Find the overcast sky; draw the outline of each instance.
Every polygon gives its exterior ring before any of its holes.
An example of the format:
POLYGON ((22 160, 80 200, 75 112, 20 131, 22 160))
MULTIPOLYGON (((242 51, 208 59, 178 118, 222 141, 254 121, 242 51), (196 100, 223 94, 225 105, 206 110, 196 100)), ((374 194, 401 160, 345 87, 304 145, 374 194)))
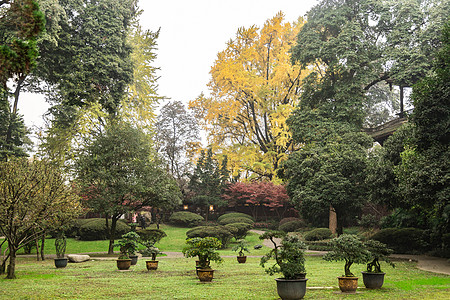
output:
MULTIPOLYGON (((309 9, 319 1, 315 0, 270 0, 164 0, 158 1, 140 0, 139 5, 143 11, 140 22, 143 29, 157 31, 160 27, 160 36, 158 40, 157 60, 155 62, 155 66, 160 68, 159 75, 159 95, 186 102, 195 98, 202 92, 207 93, 206 85, 209 80, 209 71, 215 60, 217 53, 225 49, 227 41, 234 38, 239 27, 248 27, 252 25, 262 26, 266 20, 275 16, 277 12, 281 11, 285 14, 287 23, 296 21, 300 16, 304 16, 309 9)), ((25 122, 29 127, 42 125, 42 115, 47 110, 48 106, 40 95, 23 95, 19 102, 19 112, 24 115, 25 122)))

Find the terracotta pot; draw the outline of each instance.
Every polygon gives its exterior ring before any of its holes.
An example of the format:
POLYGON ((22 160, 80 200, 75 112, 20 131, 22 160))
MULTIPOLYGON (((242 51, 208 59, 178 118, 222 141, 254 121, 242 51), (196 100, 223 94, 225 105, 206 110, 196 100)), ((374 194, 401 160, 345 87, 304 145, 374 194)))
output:
POLYGON ((363 276, 363 281, 366 288, 371 289, 377 289, 381 288, 384 282, 384 279, 385 273, 380 273, 368 272, 362 271, 364 272, 361 272, 363 276))
POLYGON ((68 262, 68 258, 56 258, 54 259, 55 267, 58 268, 64 268, 66 267, 68 262))
POLYGON ((240 263, 245 263, 247 258, 247 256, 237 256, 237 261, 240 263))
POLYGON ((340 290, 345 293, 355 293, 358 285, 358 277, 350 277, 340 276, 342 277, 338 277, 338 281, 340 290))
POLYGON ((118 259, 116 260, 117 264, 117 268, 120 270, 128 270, 130 268, 131 264, 131 259, 118 259))
POLYGON ((157 270, 158 266, 158 261, 157 261, 149 260, 151 261, 146 261, 146 264, 147 270, 157 270))
POLYGON ((293 300, 302 299, 304 296, 306 292, 306 283, 308 279, 305 278, 301 279, 289 279, 291 280, 280 278, 276 278, 277 286, 277 290, 278 294, 282 300, 293 300))
POLYGON ((214 270, 210 269, 197 269, 197 274, 200 281, 205 282, 211 282, 213 278, 213 276, 214 270))

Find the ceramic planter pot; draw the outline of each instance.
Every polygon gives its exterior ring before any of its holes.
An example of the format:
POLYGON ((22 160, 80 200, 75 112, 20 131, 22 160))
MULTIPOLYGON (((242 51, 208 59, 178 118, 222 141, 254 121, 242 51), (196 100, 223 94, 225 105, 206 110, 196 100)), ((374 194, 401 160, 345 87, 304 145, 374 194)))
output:
POLYGON ((68 258, 56 258, 54 259, 55 267, 58 268, 64 268, 66 267, 68 262, 68 258))
POLYGON ((128 270, 130 268, 131 264, 131 259, 119 259, 115 260, 117 261, 117 268, 120 270, 128 270))
POLYGON ((214 270, 210 269, 199 269, 201 268, 197 269, 197 273, 198 277, 201 282, 211 282, 213 278, 213 276, 214 270))
POLYGON ((377 289, 381 288, 384 282, 384 279, 385 273, 378 273, 368 272, 362 271, 364 272, 361 272, 363 276, 363 281, 366 288, 371 289, 377 289))
POLYGON ((146 266, 147 270, 157 270, 158 266, 158 261, 157 261, 149 260, 151 261, 146 261, 146 266))
POLYGON ((240 263, 245 263, 247 258, 247 256, 237 256, 237 261, 240 263))
POLYGON ((131 255, 129 256, 131 260, 131 265, 136 265, 138 260, 138 256, 136 255, 131 255))
POLYGON ((340 276, 342 277, 338 277, 338 281, 340 290, 345 293, 355 293, 358 285, 358 277, 350 277, 340 276))
POLYGON ((306 292, 306 283, 308 279, 305 278, 301 279, 290 279, 276 278, 277 286, 277 290, 278 294, 282 300, 293 300, 302 299, 304 296, 306 292))

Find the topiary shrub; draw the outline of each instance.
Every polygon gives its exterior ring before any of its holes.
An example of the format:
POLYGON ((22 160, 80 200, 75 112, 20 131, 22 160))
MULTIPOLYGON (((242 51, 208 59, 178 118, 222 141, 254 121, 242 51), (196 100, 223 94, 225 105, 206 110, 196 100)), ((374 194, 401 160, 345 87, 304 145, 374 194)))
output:
POLYGON ((97 220, 97 218, 90 218, 88 219, 78 219, 74 220, 68 225, 68 229, 65 232, 66 237, 74 238, 80 235, 79 232, 81 226, 90 222, 94 220, 97 220))
POLYGON ((219 224, 224 225, 235 223, 246 223, 252 226, 253 226, 254 222, 250 219, 245 217, 227 217, 229 218, 225 218, 219 221, 219 224))
POLYGON ((300 220, 294 220, 285 223, 279 226, 279 230, 286 232, 293 232, 300 228, 306 227, 304 221, 300 220))
POLYGON ((279 226, 280 226, 288 222, 301 220, 300 218, 294 217, 289 217, 281 219, 280 223, 279 221, 279 226))
MULTIPOLYGON (((107 234, 106 226, 105 224, 105 220, 100 218, 91 219, 91 221, 87 222, 80 226, 79 231, 80 240, 104 240, 109 238, 107 234)), ((114 238, 117 239, 123 235, 129 232, 131 228, 124 222, 126 221, 118 220, 116 227, 116 232, 114 238)))
POLYGON ((188 238, 201 237, 199 238, 210 237, 214 237, 220 240, 222 244, 222 247, 225 248, 228 243, 231 239, 233 235, 232 234, 225 226, 199 226, 189 230, 185 233, 188 238))
POLYGON ((180 212, 175 212, 170 216, 169 221, 172 224, 177 226, 188 227, 194 227, 199 225, 204 221, 203 217, 197 214, 191 212, 185 211, 178 211, 180 212))
POLYGON ((232 233, 233 236, 236 240, 245 239, 246 235, 247 237, 248 232, 252 227, 250 224, 246 223, 231 223, 224 226, 232 233))
POLYGON ((304 234, 304 236, 303 236, 306 241, 318 241, 328 239, 332 237, 332 233, 330 229, 328 228, 316 228, 304 234))
POLYGON ((406 253, 410 254, 419 253, 423 253, 426 249, 428 245, 424 239, 424 231, 420 229, 414 228, 387 228, 381 230, 372 236, 371 239, 379 241, 387 245, 388 247, 393 249, 395 253, 406 253))
POLYGON ((255 221, 253 217, 247 214, 243 213, 235 212, 231 212, 233 213, 227 213, 223 215, 222 215, 216 220, 220 223, 223 220, 229 218, 233 218, 237 217, 242 218, 247 218, 254 222, 255 221))

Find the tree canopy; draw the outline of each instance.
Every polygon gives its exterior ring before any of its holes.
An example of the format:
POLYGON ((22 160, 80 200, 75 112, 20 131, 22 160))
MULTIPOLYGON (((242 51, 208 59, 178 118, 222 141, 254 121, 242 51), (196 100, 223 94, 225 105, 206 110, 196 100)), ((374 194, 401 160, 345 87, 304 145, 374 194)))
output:
POLYGON ((211 144, 219 148, 228 156, 230 168, 234 176, 247 173, 245 177, 266 178, 273 179, 280 161, 284 160, 292 147, 291 133, 286 125, 286 119, 297 104, 300 92, 301 80, 307 72, 297 64, 291 65, 289 51, 294 44, 296 36, 305 22, 301 19, 292 23, 284 22, 284 15, 280 12, 274 17, 266 21, 263 27, 252 26, 248 28, 239 28, 235 38, 229 41, 225 50, 219 52, 210 72, 212 77, 208 85, 212 95, 208 97, 203 95, 190 102, 190 106, 203 121, 204 127, 207 131, 211 144))
POLYGON ((146 206, 170 209, 181 203, 181 194, 174 180, 164 170, 158 162, 152 150, 149 139, 142 130, 137 129, 126 123, 117 122, 109 124, 104 131, 97 136, 86 148, 82 149, 77 159, 76 166, 77 181, 80 185, 81 191, 87 206, 96 212, 104 214, 110 239, 109 253, 113 252, 114 237, 117 221, 123 214, 135 211, 146 206))

